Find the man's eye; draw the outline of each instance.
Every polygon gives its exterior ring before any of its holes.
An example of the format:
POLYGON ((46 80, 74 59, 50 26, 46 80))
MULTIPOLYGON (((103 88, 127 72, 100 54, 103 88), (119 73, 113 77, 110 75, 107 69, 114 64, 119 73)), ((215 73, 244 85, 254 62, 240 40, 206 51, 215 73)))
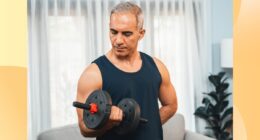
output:
POLYGON ((114 35, 118 33, 115 31, 111 31, 111 33, 114 35))
POLYGON ((130 32, 125 32, 127 33, 123 33, 126 37, 127 35, 127 37, 132 35, 132 33, 130 32))

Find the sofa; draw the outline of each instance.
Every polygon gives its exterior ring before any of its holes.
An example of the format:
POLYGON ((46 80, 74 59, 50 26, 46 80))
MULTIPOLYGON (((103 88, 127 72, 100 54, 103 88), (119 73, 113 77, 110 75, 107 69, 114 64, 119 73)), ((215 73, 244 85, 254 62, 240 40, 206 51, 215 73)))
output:
MULTIPOLYGON (((163 130, 164 140, 214 140, 214 139, 207 137, 203 135, 186 130, 185 129, 185 123, 183 115, 179 114, 175 114, 167 123, 163 125, 163 130)), ((69 125, 57 128, 54 128, 43 132, 38 135, 37 140, 95 140, 95 138, 86 138, 82 136, 79 129, 78 124, 71 124, 73 125, 69 125)))

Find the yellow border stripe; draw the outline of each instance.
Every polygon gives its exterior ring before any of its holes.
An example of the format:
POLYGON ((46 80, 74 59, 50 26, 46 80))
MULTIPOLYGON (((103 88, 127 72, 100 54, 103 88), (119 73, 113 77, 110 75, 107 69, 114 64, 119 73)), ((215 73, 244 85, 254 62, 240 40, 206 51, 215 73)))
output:
POLYGON ((26 113, 27 107, 27 95, 26 97, 27 89, 26 91, 27 83, 27 70, 24 68, 18 67, 14 67, 0 66, 0 104, 1 102, 0 109, 0 140, 25 140, 27 139, 26 134, 27 136, 27 111, 26 113))
POLYGON ((260 114, 259 110, 260 102, 260 64, 260 15, 259 17, 260 9, 260 0, 234 0, 234 46, 235 44, 234 53, 234 102, 235 110, 234 117, 235 121, 234 128, 234 140, 243 140, 247 138, 249 140, 258 140, 260 137, 259 129, 260 123, 260 114), (245 129, 239 129, 244 125, 245 129))

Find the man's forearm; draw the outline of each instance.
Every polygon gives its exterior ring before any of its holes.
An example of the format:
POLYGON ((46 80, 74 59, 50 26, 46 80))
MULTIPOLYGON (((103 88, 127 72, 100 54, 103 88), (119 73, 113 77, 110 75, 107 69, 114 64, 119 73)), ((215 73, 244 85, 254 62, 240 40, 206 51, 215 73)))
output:
POLYGON ((102 128, 98 130, 95 130, 87 128, 83 122, 82 122, 78 125, 80 125, 80 129, 81 133, 84 137, 95 137, 103 135, 106 131, 110 129, 109 125, 108 127, 107 125, 102 128))
POLYGON ((160 111, 160 113, 161 123, 164 124, 166 122, 175 114, 177 109, 175 109, 177 108, 169 105, 165 105, 167 106, 162 106, 159 111, 160 111))

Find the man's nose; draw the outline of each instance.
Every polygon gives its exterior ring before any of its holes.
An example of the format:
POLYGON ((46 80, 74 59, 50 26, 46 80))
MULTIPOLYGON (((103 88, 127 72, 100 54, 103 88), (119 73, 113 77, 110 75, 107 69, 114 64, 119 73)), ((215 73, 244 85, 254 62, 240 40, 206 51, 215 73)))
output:
POLYGON ((119 34, 118 34, 116 38, 116 44, 119 45, 123 44, 123 36, 119 34))

